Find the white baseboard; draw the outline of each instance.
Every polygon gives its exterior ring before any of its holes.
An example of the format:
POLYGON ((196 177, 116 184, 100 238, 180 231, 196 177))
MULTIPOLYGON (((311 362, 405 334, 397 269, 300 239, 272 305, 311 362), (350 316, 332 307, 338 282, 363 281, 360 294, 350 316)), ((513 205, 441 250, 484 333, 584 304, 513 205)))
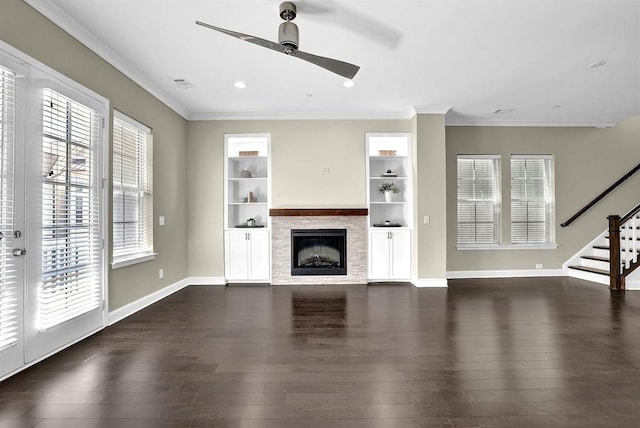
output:
POLYGON ((448 287, 448 282, 446 278, 414 278, 411 282, 415 287, 420 288, 440 288, 444 287, 444 288, 448 287))
POLYGON ((199 277, 187 277, 186 279, 189 285, 226 285, 227 281, 224 277, 199 277))
POLYGON ((156 302, 190 285, 188 278, 186 278, 154 292, 121 307, 113 311, 109 312, 107 319, 107 325, 110 326, 123 319, 156 302))
POLYGON ((447 279, 460 279, 483 278, 497 278, 520 277, 539 277, 562 276, 568 276, 567 272, 563 269, 530 269, 526 270, 493 270, 471 271, 447 271, 447 279))

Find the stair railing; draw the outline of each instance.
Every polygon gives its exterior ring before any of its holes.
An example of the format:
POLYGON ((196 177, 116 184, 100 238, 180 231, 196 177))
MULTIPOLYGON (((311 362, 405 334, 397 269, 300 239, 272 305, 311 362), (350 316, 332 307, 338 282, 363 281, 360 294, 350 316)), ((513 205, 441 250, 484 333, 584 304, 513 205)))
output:
POLYGON ((640 229, 640 219, 638 219, 640 212, 640 204, 622 217, 618 215, 612 215, 608 216, 609 224, 609 241, 610 263, 610 289, 613 291, 621 291, 625 289, 625 278, 632 272, 640 266, 640 262, 638 259, 638 253, 640 249, 640 229))
POLYGON ((591 208, 625 181, 637 172, 640 171, 640 164, 638 164, 612 185, 597 196, 590 202, 581 209, 566 221, 561 223, 561 227, 565 227, 569 225, 591 208))

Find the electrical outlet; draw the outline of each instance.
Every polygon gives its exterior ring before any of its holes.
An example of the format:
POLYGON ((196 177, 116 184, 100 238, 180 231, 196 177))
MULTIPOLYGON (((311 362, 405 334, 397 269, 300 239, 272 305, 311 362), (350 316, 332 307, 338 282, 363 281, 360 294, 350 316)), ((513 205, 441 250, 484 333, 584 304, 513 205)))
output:
POLYGON ((159 216, 159 224, 160 226, 164 226, 165 224, 165 217, 163 216, 159 216))
POLYGON ((163 279, 164 275, 164 271, 161 267, 161 269, 159 269, 159 279, 163 279))
POLYGON ((543 264, 537 264, 535 265, 536 269, 543 269, 543 264))
POLYGON ((424 224, 429 224, 430 222, 430 216, 424 216, 423 221, 424 224))
POLYGON ((330 169, 328 168, 321 168, 320 171, 321 174, 328 174, 330 173, 330 169))

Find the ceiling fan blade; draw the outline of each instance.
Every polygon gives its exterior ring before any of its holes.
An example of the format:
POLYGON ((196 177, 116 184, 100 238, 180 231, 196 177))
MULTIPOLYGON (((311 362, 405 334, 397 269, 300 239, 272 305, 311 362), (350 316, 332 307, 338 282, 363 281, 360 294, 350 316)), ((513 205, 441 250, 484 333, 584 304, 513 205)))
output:
POLYGON ((352 64, 337 60, 311 54, 264 39, 257 37, 217 27, 197 20, 196 24, 260 46, 264 47, 302 59, 346 78, 352 79, 361 67, 352 64))
POLYGON ((299 58, 314 64, 339 75, 348 79, 352 79, 356 75, 360 68, 359 66, 333 59, 310 54, 296 49, 291 55, 299 58))
POLYGON ((196 24, 231 36, 250 43, 274 50, 282 53, 286 53, 287 49, 286 47, 274 42, 254 36, 241 33, 225 29, 218 27, 199 21, 195 21, 196 24))

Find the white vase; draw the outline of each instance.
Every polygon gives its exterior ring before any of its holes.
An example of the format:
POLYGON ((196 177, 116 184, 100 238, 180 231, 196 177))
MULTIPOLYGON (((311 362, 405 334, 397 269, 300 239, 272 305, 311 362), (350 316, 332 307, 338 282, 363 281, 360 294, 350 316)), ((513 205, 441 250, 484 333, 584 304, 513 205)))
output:
POLYGON ((393 194, 393 192, 389 191, 385 191, 384 194, 385 202, 392 202, 393 194))

